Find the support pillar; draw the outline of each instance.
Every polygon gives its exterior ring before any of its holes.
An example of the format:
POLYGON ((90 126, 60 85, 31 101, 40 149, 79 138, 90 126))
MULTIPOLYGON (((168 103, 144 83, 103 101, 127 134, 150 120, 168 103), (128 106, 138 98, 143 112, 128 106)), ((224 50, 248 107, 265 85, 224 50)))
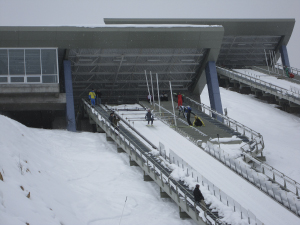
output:
POLYGON ((109 141, 115 141, 109 136, 106 132, 106 140, 109 141))
POLYGON ((133 159, 132 161, 130 156, 129 159, 130 166, 139 166, 133 159))
POLYGON ((105 133, 105 132, 98 124, 97 126, 97 132, 100 133, 105 133))
POLYGON ((170 196, 164 191, 162 190, 164 189, 160 188, 160 197, 163 198, 170 198, 170 196))
POLYGON ((190 218, 191 218, 186 212, 182 211, 180 205, 179 207, 179 215, 181 219, 190 218))
POLYGON ((69 60, 65 60, 63 61, 64 65, 64 77, 65 81, 66 101, 66 110, 67 126, 67 130, 70 131, 76 132, 76 122, 75 117, 74 102, 73 93, 72 80, 71 67, 71 63, 69 60))
POLYGON ((144 173, 144 177, 143 175, 144 181, 153 181, 153 180, 150 176, 145 173, 145 170, 144 173))
MULTIPOLYGON (((223 112, 220 94, 218 78, 217 74, 216 65, 214 61, 211 61, 207 62, 205 70, 208 89, 210 101, 211 108, 221 114, 223 114, 223 112)), ((222 118, 220 117, 215 117, 220 121, 222 121, 222 118)))
POLYGON ((117 152, 120 153, 124 153, 122 152, 126 153, 125 152, 120 146, 117 146, 117 152))
MULTIPOLYGON (((281 54, 282 65, 288 67, 290 67, 289 59, 287 49, 288 48, 284 45, 282 45, 279 49, 279 50, 281 54)), ((290 70, 289 71, 290 73, 290 70)))

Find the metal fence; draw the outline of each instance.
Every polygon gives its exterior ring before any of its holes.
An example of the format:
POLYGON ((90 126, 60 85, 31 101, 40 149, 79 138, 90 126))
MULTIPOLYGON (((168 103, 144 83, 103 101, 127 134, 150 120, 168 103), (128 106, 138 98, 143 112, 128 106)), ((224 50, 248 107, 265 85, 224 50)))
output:
POLYGON ((198 108, 202 112, 214 119, 214 116, 218 116, 221 120, 223 124, 235 131, 238 132, 244 136, 246 136, 251 142, 247 143, 243 146, 242 147, 243 151, 247 152, 251 152, 255 155, 259 154, 264 149, 264 145, 263 136, 259 133, 229 117, 219 113, 208 106, 202 103, 199 103, 192 99, 188 97, 185 97, 186 101, 191 105, 198 108))
POLYGON ((170 148, 169 152, 169 156, 166 155, 166 151, 163 144, 161 143, 160 142, 159 147, 160 155, 166 159, 169 163, 177 165, 177 166, 182 168, 185 172, 186 176, 190 176, 193 178, 200 184, 205 188, 221 202, 225 205, 226 205, 232 209, 232 211, 237 212, 240 214, 240 218, 243 219, 247 219, 249 224, 253 223, 257 225, 262 225, 263 223, 258 219, 256 217, 251 211, 246 209, 243 207, 231 197, 229 196, 225 193, 218 187, 211 182, 192 167, 180 157, 173 151, 170 148))
MULTIPOLYGON (((230 157, 225 151, 214 145, 208 141, 205 149, 204 150, 212 156, 256 186, 262 191, 269 195, 273 199, 280 203, 288 209, 293 212, 298 216, 300 216, 300 200, 299 196, 300 184, 285 175, 272 167, 264 163, 259 161, 253 157, 245 151, 243 151, 244 158, 247 158, 256 164, 256 170, 249 165, 238 160, 242 158, 235 159, 230 157)), ((197 140, 191 137, 183 131, 178 127, 174 127, 173 129, 193 143, 199 147, 197 140)), ((218 112, 210 110, 210 114, 218 112)), ((170 120, 167 124, 174 125, 170 120)), ((167 113, 172 113, 162 107, 162 109, 167 111, 167 113)))
POLYGON ((258 161, 248 154, 244 153, 245 157, 250 158, 255 163, 260 165, 261 171, 255 170, 249 165, 237 159, 232 158, 223 150, 217 146, 208 141, 205 149, 208 153, 216 158, 224 164, 249 181, 278 202, 280 203, 298 216, 300 216, 300 206, 299 191, 300 185, 295 181, 268 165, 258 161))
POLYGON ((206 224, 210 225, 214 224, 215 225, 224 225, 225 223, 211 213, 208 216, 208 212, 212 210, 206 208, 205 206, 202 208, 196 204, 193 198, 188 196, 185 192, 181 190, 177 183, 171 180, 169 176, 168 176, 160 169, 162 166, 158 167, 156 163, 155 164, 153 160, 149 160, 149 152, 145 153, 145 150, 141 149, 137 143, 134 140, 121 130, 116 129, 107 118, 103 117, 100 113, 84 100, 83 101, 84 103, 100 121, 102 123, 102 127, 106 127, 104 129, 110 136, 118 133, 118 138, 119 138, 130 147, 131 151, 133 151, 135 156, 143 160, 144 164, 146 164, 148 169, 154 171, 156 175, 161 179, 164 185, 168 185, 171 193, 171 190, 177 194, 179 203, 183 199, 188 205, 193 207, 196 215, 201 217, 206 224))
POLYGON ((256 77, 254 77, 244 74, 226 69, 225 68, 217 67, 217 72, 225 76, 238 81, 245 84, 258 89, 274 95, 278 97, 295 103, 300 105, 300 97, 299 93, 295 92, 292 90, 288 90, 278 86, 271 83, 266 82, 256 77))

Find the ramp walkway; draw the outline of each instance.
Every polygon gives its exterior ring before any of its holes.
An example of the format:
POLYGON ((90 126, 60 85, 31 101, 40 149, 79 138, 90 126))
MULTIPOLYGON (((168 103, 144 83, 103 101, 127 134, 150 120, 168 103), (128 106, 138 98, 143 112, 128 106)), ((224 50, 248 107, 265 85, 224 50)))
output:
MULTIPOLYGON (((251 174, 250 170, 239 167, 239 163, 226 166, 221 163, 228 163, 228 159, 224 155, 220 154, 221 157, 217 156, 218 161, 206 153, 207 150, 200 149, 191 142, 181 136, 160 120, 156 121, 154 127, 149 127, 145 126, 145 120, 134 121, 134 128, 145 136, 153 141, 163 143, 169 152, 161 154, 176 165, 177 163, 184 168, 186 174, 189 174, 191 180, 191 171, 196 171, 202 175, 197 176, 197 181, 205 183, 204 187, 209 189, 214 196, 225 204, 230 206, 234 205, 233 209, 237 210, 243 218, 247 218, 256 224, 261 224, 260 219, 265 224, 298 224, 300 220, 286 205, 291 204, 289 199, 282 204, 271 198, 273 194, 277 197, 284 196, 277 193, 277 189, 272 187, 270 192, 264 192, 265 183, 263 183, 264 177, 256 177, 257 172, 252 171, 255 176, 251 174), (242 169, 242 172, 237 172, 242 169)), ((123 113, 130 116, 130 112, 122 112, 123 113)), ((293 210, 295 210, 295 204, 293 201, 293 210)), ((145 115, 144 111, 140 115, 145 115)), ((187 177, 188 175, 183 176, 187 177)))
POLYGON ((161 164, 162 159, 151 153, 155 146, 140 133, 139 133, 124 120, 123 119, 124 125, 120 125, 118 129, 112 126, 108 118, 110 113, 100 106, 91 107, 91 106, 87 101, 83 100, 84 104, 84 108, 90 119, 91 123, 96 123, 97 129, 101 129, 106 132, 107 138, 110 138, 116 142, 120 148, 122 148, 129 155, 130 163, 134 162, 144 170, 144 180, 147 175, 160 186, 161 191, 169 196, 179 207, 179 213, 182 218, 187 216, 193 219, 196 223, 201 225, 208 224, 208 225, 215 224, 217 225, 226 224, 218 214, 214 206, 208 204, 202 206, 194 201, 193 193, 187 185, 180 181, 176 181, 170 177, 171 170, 161 164))
POLYGON ((274 96, 277 101, 286 101, 291 107, 295 106, 300 107, 300 84, 291 83, 287 81, 278 79, 272 76, 265 74, 253 74, 244 70, 237 70, 233 71, 222 67, 217 67, 217 73, 222 76, 227 78, 231 81, 240 83, 241 86, 249 87, 253 90, 263 92, 261 93, 274 96))

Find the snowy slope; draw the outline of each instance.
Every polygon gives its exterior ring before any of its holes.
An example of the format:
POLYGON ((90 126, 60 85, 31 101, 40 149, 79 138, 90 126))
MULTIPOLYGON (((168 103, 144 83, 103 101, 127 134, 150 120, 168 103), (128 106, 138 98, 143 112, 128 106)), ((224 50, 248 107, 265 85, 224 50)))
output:
POLYGON ((82 133, 77 133, 55 130, 45 130, 28 128, 4 116, 0 116, 0 171, 5 181, 0 181, 0 225, 23 225, 27 223, 31 225, 52 224, 64 225, 89 224, 119 224, 126 197, 127 199, 121 224, 195 224, 190 220, 180 220, 177 207, 171 200, 159 199, 159 189, 155 183, 142 181, 141 169, 134 167, 129 167, 128 155, 116 153, 116 145, 106 142, 104 134, 82 133), (26 197, 30 191, 30 198, 26 197))
MULTIPOLYGON (((276 105, 266 103, 256 98, 252 95, 245 95, 230 91, 220 87, 220 90, 223 108, 227 108, 229 117, 234 119, 241 123, 262 134, 264 139, 265 147, 263 152, 267 159, 267 163, 298 182, 300 182, 300 166, 299 162, 300 156, 300 118, 276 108, 276 105)), ((210 105, 207 87, 205 87, 201 95, 201 100, 203 104, 210 105)))
MULTIPOLYGON (((164 144, 167 150, 171 149, 193 168, 200 173, 227 194, 244 207, 252 212, 260 220, 264 223, 272 225, 275 224, 281 225, 290 224, 300 224, 300 219, 288 211, 272 199, 252 185, 228 168, 213 158, 163 123, 159 121, 155 121, 154 126, 150 127, 145 126, 147 121, 135 121, 134 127, 157 146, 160 141, 164 144)), ((131 112, 122 112, 129 116, 131 112)), ((134 112, 136 117, 137 112, 134 112)))

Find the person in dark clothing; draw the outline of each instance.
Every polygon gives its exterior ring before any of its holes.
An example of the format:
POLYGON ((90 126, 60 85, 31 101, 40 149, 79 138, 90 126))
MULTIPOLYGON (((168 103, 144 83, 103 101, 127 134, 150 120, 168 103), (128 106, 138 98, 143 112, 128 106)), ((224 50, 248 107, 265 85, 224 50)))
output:
POLYGON ((201 118, 195 115, 195 119, 193 123, 193 126, 197 127, 198 126, 205 126, 203 120, 202 122, 201 118))
POLYGON ((118 129, 117 125, 120 120, 121 119, 114 115, 114 112, 113 112, 111 113, 110 114, 109 119, 111 123, 111 124, 113 127, 118 129))
POLYGON ((99 106, 101 104, 101 100, 102 94, 100 90, 101 89, 97 89, 95 93, 96 93, 97 103, 99 106))
POLYGON ((148 122, 148 126, 149 124, 150 120, 151 121, 151 125, 153 125, 153 121, 154 119, 150 109, 148 109, 147 114, 146 112, 145 118, 148 122))
POLYGON ((205 207, 204 197, 203 196, 199 188, 199 184, 197 184, 193 192, 195 201, 198 203, 202 203, 200 204, 205 207))
POLYGON ((185 110, 187 118, 187 123, 188 121, 189 126, 192 126, 192 124, 190 120, 190 115, 191 113, 194 114, 191 112, 192 110, 190 106, 187 106, 185 110))

